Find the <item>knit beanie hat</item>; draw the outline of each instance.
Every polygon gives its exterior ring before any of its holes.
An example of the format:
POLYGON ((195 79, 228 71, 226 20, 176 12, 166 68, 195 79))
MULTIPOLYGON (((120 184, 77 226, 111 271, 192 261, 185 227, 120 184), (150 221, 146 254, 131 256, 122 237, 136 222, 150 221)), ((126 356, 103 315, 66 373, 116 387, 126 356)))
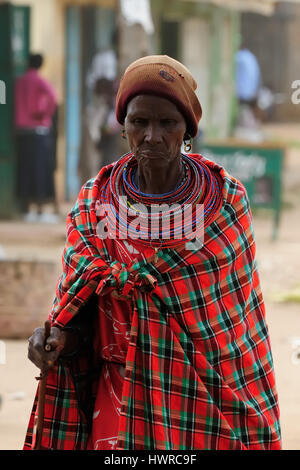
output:
POLYGON ((147 56, 137 60, 127 67, 121 80, 116 99, 116 116, 119 123, 123 125, 127 111, 127 106, 131 99, 138 95, 144 94, 160 96, 169 100, 175 104, 186 120, 187 126, 187 132, 192 137, 196 136, 198 129, 198 123, 202 115, 202 111, 200 103, 195 93, 197 84, 190 72, 185 66, 176 60, 166 55, 154 55, 152 56, 147 56))

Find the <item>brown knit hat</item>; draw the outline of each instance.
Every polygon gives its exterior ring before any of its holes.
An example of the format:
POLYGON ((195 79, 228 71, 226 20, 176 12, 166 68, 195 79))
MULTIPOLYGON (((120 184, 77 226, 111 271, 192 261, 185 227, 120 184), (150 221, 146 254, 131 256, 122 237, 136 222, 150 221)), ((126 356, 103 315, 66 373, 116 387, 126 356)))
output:
POLYGON ((201 106, 195 92, 197 84, 190 72, 185 66, 176 60, 166 55, 155 55, 151 56, 147 56, 137 60, 127 67, 121 80, 116 99, 116 116, 119 123, 123 125, 126 115, 128 102, 137 95, 148 94, 159 96, 168 99, 176 105, 185 118, 187 125, 187 131, 192 137, 196 136, 198 129, 198 123, 202 115, 202 111, 201 106))

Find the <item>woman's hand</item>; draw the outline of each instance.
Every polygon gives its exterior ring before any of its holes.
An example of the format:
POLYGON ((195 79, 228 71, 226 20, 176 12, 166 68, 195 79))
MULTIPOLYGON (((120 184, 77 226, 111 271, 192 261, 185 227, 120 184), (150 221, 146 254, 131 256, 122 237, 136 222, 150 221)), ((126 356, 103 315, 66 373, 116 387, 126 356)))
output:
POLYGON ((28 354, 28 358, 44 373, 54 366, 60 354, 66 350, 68 351, 75 346, 76 340, 71 332, 67 332, 57 327, 53 327, 51 328, 49 337, 45 340, 45 328, 40 327, 34 330, 33 334, 29 339, 28 354))

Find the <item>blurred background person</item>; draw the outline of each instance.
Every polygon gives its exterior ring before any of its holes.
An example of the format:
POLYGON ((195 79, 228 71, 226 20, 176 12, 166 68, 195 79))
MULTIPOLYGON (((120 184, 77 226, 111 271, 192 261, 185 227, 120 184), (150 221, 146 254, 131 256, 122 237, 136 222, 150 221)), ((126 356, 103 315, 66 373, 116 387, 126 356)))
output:
POLYGON ((120 126, 115 117, 115 101, 118 84, 117 73, 118 65, 117 54, 114 47, 117 41, 117 33, 115 30, 112 36, 111 46, 98 51, 93 58, 86 80, 87 92, 87 100, 82 121, 82 133, 78 171, 81 183, 82 185, 89 179, 95 176, 101 167, 113 162, 117 159, 119 154, 120 130, 120 126))
POLYGON ((248 140, 261 140, 262 136, 260 128, 261 120, 261 113, 258 104, 259 93, 262 85, 262 80, 260 66, 256 57, 252 52, 243 45, 236 55, 236 91, 239 103, 239 108, 237 126, 235 133, 236 137, 246 138, 248 140))
POLYGON ((118 158, 119 136, 120 126, 116 120, 115 115, 115 81, 102 77, 95 81, 90 103, 87 107, 83 119, 81 146, 78 172, 82 184, 96 175, 101 167, 113 162, 118 158))
POLYGON ((43 64, 43 56, 39 54, 30 54, 27 71, 17 79, 15 86, 15 120, 17 167, 17 196, 21 212, 24 216, 24 220, 30 222, 38 221, 51 222, 57 221, 57 210, 55 192, 54 176, 56 153, 54 147, 54 134, 53 129, 57 108, 57 102, 56 93, 52 85, 38 73, 43 64), (47 213, 44 209, 44 204, 51 202, 54 207, 54 213, 47 213), (35 211, 31 210, 31 204, 35 204, 35 211))
POLYGON ((98 146, 101 157, 101 166, 105 166, 115 161, 119 158, 119 146, 120 126, 116 119, 115 114, 116 85, 116 81, 112 81, 101 79, 96 82, 97 91, 106 103, 106 112, 101 127, 101 137, 98 146))

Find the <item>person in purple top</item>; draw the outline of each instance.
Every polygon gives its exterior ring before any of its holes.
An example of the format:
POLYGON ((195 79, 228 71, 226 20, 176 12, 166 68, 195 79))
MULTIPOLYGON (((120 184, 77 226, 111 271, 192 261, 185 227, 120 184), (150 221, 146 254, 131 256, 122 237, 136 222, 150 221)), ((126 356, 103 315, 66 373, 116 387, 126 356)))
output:
POLYGON ((43 56, 39 54, 30 54, 27 71, 15 81, 15 112, 14 116, 16 141, 17 179, 17 199, 19 203, 21 212, 25 215, 25 221, 46 220, 51 214, 43 213, 43 205, 50 202, 56 207, 55 196, 54 174, 55 166, 55 153, 53 137, 53 124, 57 109, 57 98, 53 86, 38 73, 43 63, 43 56), (29 213, 30 206, 33 202, 36 206, 37 213, 29 213))

